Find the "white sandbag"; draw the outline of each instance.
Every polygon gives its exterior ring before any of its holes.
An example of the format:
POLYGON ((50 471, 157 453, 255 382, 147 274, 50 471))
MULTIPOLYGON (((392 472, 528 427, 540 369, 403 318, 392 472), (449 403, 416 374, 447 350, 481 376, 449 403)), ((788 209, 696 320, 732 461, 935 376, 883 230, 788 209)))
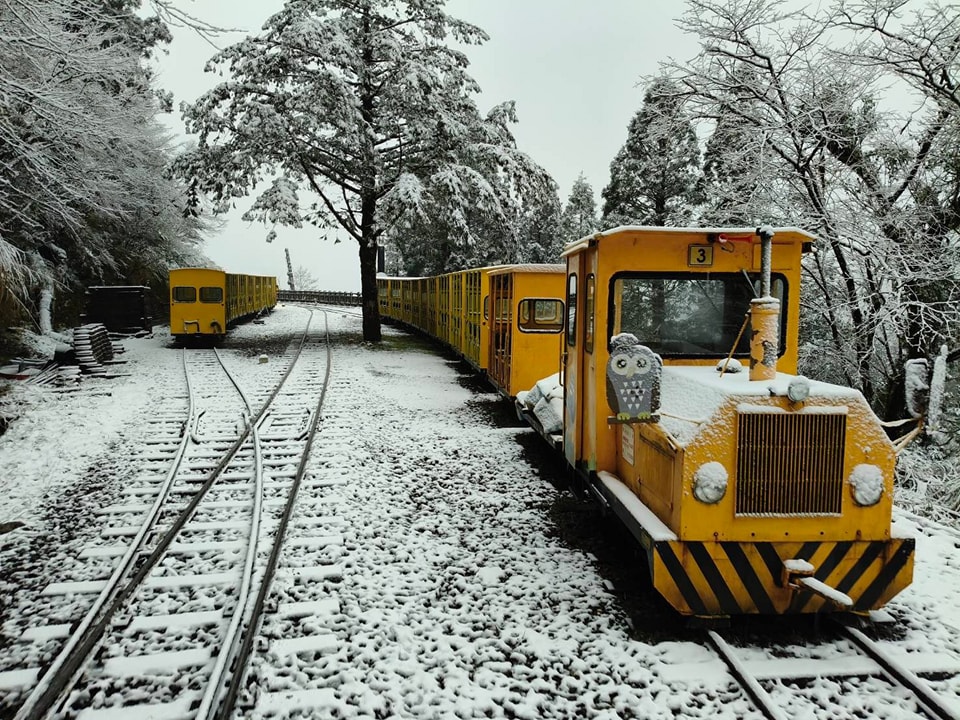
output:
POLYGON ((521 400, 529 410, 533 410, 538 403, 544 396, 538 385, 536 383, 531 390, 522 392, 517 395, 518 400, 521 400))
POLYGON ((559 379, 559 372, 538 381, 534 388, 540 392, 541 397, 547 397, 556 390, 560 386, 559 379))
POLYGON ((535 416, 538 420, 546 433, 553 434, 561 432, 562 428, 562 418, 563 410, 562 401, 550 400, 543 398, 537 404, 533 411, 535 416))

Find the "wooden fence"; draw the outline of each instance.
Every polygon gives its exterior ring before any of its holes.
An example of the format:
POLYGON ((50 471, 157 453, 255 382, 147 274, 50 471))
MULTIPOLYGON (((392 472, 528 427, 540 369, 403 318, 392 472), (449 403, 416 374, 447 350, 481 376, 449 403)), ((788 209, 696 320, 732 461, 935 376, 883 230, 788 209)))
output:
POLYGON ((321 304, 351 306, 358 306, 362 305, 360 293, 333 291, 320 291, 278 290, 278 301, 285 302, 299 302, 321 304))

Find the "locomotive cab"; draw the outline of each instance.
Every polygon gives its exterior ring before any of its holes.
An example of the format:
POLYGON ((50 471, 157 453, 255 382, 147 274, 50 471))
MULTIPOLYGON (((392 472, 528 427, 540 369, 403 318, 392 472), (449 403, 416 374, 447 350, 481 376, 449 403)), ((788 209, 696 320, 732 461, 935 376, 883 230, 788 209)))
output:
POLYGON ((796 228, 770 228, 766 274, 762 273, 765 250, 757 229, 628 227, 600 233, 567 245, 567 313, 564 346, 564 454, 580 479, 620 517, 646 550, 654 586, 680 613, 692 615, 769 614, 876 609, 909 584, 912 575, 914 540, 894 537, 891 526, 895 450, 859 391, 796 377, 801 256, 815 238, 796 228), (656 372, 638 359, 640 377, 620 377, 610 363, 612 354, 625 366, 628 351, 618 347, 624 337, 657 355, 656 372), (656 398, 656 405, 637 417, 615 406, 620 396, 656 398), (757 308, 771 316, 763 336, 757 308))

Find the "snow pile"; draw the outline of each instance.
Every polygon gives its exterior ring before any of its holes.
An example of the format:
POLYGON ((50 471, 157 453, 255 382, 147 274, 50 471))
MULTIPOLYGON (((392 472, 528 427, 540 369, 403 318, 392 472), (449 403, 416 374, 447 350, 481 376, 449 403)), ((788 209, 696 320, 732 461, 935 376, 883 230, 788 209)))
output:
MULTIPOLYGON (((661 383, 661 423, 681 446, 687 446, 709 422, 712 416, 724 405, 733 399, 749 399, 768 398, 772 395, 786 395, 790 384, 797 376, 779 373, 773 381, 750 381, 748 373, 726 374, 722 376, 713 368, 708 366, 664 366, 661 383)), ((861 397, 856 390, 809 380, 810 398, 828 398, 832 400, 853 399, 861 397)))
POLYGON ((722 463, 715 461, 711 461, 700 466, 694 474, 693 481, 693 493, 701 502, 712 504, 720 501, 726 493, 728 482, 728 472, 722 463))
POLYGON ((854 498, 858 505, 865 506, 874 505, 882 495, 884 482, 883 473, 878 466, 871 464, 857 464, 851 472, 849 480, 853 488, 854 498))

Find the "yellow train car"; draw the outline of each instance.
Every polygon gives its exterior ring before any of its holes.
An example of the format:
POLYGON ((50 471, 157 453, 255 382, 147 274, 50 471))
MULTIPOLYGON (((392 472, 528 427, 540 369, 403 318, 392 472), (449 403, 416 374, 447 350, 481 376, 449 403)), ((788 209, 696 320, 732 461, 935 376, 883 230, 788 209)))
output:
POLYGON ((430 278, 382 276, 378 278, 378 294, 381 316, 417 329, 447 344, 479 371, 486 371, 489 359, 489 310, 484 309, 489 302, 489 272, 494 268, 489 267, 454 272, 430 278))
POLYGON ((272 309, 277 303, 277 283, 275 277, 234 274, 215 269, 203 268, 181 268, 171 270, 169 274, 170 320, 171 335, 177 340, 206 337, 220 339, 225 335, 229 327, 238 321, 272 309))
POLYGON ((495 268, 487 273, 489 280, 489 358, 487 369, 490 380, 506 397, 516 397, 518 392, 527 390, 539 379, 559 371, 561 360, 564 306, 565 267, 558 265, 512 265, 495 268))
POLYGON ((891 526, 895 450, 860 392, 796 376, 801 258, 816 238, 795 228, 616 228, 569 244, 562 253, 566 263, 563 451, 577 478, 622 520, 645 549, 654 587, 682 614, 697 616, 806 613, 840 610, 869 611, 885 604, 912 581, 914 539, 896 536, 891 526))
POLYGON ((443 342, 478 370, 485 373, 500 392, 512 398, 544 374, 558 371, 562 346, 564 273, 564 265, 530 265, 493 266, 449 273, 440 276, 421 278, 379 277, 378 282, 378 300, 382 316, 419 330, 443 342))

